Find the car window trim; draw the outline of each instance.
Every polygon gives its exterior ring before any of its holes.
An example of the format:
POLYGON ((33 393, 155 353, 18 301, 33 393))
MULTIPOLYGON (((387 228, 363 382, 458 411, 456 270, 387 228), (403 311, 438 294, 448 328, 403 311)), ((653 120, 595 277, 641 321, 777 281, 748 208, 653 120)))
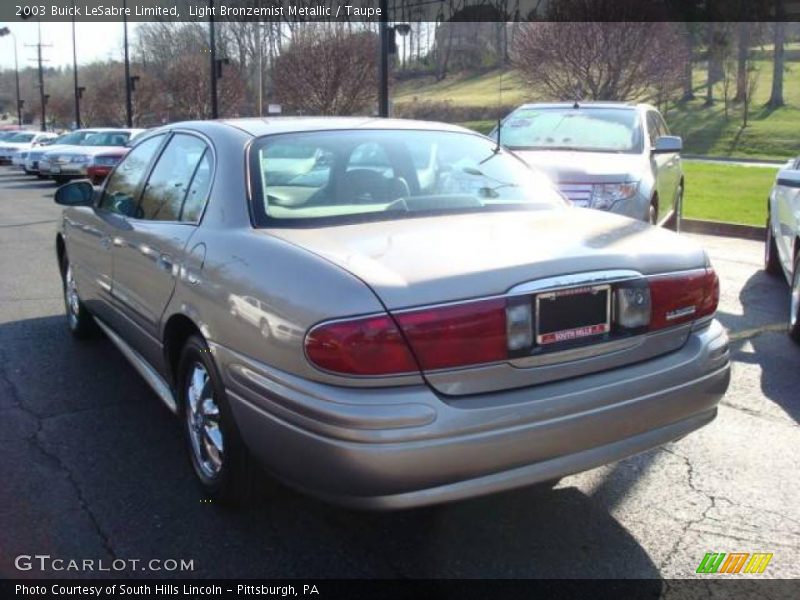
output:
MULTIPOLYGON (((136 202, 136 208, 139 208, 142 193, 145 183, 149 178, 153 167, 162 153, 167 141, 171 138, 171 132, 159 132, 139 141, 114 168, 109 174, 98 205, 98 209, 110 213, 114 212, 104 207, 104 202, 107 195, 108 182, 111 177, 130 154, 140 145, 158 136, 163 136, 164 138, 152 157, 145 170, 145 175, 141 183, 138 184, 133 196, 136 202)), ((123 215, 119 213, 113 213, 125 218, 132 218, 127 215, 123 215)))
MULTIPOLYGON (((154 167, 169 142, 176 133, 184 133, 201 139, 206 144, 206 151, 211 149, 211 182, 205 198, 204 204, 197 221, 173 221, 143 219, 119 214, 120 217, 136 222, 144 222, 166 224, 178 224, 197 227, 202 223, 214 188, 217 164, 215 147, 211 139, 201 132, 183 128, 178 128, 167 130, 157 130, 145 137, 141 134, 135 138, 136 144, 130 148, 130 153, 139 145, 156 136, 163 135, 165 139, 157 150, 146 171, 146 175, 142 183, 137 188, 135 195, 137 209, 139 208, 145 185, 152 173, 154 167)), ((109 174, 109 178, 122 162, 121 160, 109 174)), ((105 185, 101 202, 105 196, 105 185)))

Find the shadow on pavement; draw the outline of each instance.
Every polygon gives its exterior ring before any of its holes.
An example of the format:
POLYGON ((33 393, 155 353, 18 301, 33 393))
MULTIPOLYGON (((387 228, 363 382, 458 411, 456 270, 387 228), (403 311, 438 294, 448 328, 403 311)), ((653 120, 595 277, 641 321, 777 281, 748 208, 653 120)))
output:
POLYGON ((800 368, 800 346, 791 341, 787 334, 789 306, 789 288, 783 278, 771 276, 762 270, 757 270, 747 281, 740 291, 739 299, 743 309, 743 315, 720 312, 717 317, 732 334, 731 351, 732 361, 754 365, 760 367, 760 384, 763 395, 779 406, 796 421, 800 422, 800 368))
POLYGON ((69 336, 61 315, 0 324, 0 414, 5 415, 4 458, 0 463, 0 526, 4 539, 0 555, 0 576, 42 576, 37 572, 15 572, 12 558, 21 553, 43 553, 70 558, 182 558, 195 561, 193 572, 130 572, 130 576, 253 577, 440 577, 653 578, 654 591, 661 588, 658 569, 634 537, 609 512, 637 479, 636 473, 619 475, 605 492, 589 496, 572 486, 549 490, 529 488, 453 504, 393 513, 358 512, 330 506, 276 485, 251 509, 235 512, 203 502, 182 445, 178 423, 107 339, 79 343, 69 336))

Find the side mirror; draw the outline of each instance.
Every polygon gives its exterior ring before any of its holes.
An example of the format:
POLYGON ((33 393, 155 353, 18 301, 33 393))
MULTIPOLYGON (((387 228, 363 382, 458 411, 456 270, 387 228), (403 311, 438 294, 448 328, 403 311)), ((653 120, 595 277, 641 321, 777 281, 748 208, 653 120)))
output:
POLYGON ((676 153, 682 151, 682 138, 678 136, 660 136, 656 141, 653 151, 655 153, 676 153))
POLYGON ((94 198, 94 187, 88 180, 81 180, 79 181, 71 182, 61 186, 55 191, 55 203, 64 206, 92 206, 94 198))
POLYGON ((777 184, 782 186, 796 188, 800 188, 800 170, 791 169, 788 169, 779 171, 777 177, 777 184))

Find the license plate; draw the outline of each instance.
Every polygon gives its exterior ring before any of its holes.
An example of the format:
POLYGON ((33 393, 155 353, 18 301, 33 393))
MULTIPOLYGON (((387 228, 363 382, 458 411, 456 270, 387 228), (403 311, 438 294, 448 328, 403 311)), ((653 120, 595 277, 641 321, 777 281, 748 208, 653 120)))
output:
POLYGON ((50 170, 51 173, 60 173, 61 171, 61 170, 60 166, 55 165, 51 165, 50 170))
POLYGON ((610 285, 599 285, 573 288, 538 294, 536 298, 536 343, 541 346, 577 340, 605 334, 610 331, 610 285))

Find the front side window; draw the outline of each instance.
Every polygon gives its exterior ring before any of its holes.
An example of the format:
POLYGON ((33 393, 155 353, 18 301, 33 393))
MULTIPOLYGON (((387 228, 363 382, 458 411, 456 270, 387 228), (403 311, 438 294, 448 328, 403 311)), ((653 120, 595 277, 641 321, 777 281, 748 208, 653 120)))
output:
POLYGON ((194 175, 206 149, 206 144, 199 138, 189 135, 178 133, 173 136, 159 158, 145 186, 140 205, 139 218, 151 220, 172 221, 180 220, 182 207, 194 175))
POLYGON ((541 108, 537 107, 523 107, 513 112, 502 123, 500 137, 501 143, 506 147, 517 150, 562 150, 602 152, 638 153, 642 151, 642 134, 637 111, 632 108, 604 108, 583 106, 578 108, 568 107, 541 108))
POLYGON ((442 131, 370 130, 339 130, 267 136, 256 140, 251 149, 250 164, 256 221, 263 226, 323 220, 337 222, 355 218, 398 219, 423 213, 521 209, 563 206, 564 202, 546 177, 530 169, 518 159, 482 136, 466 133, 442 131))
POLYGON ((137 191, 142 183, 153 157, 163 141, 164 134, 151 137, 139 144, 129 152, 109 177, 103 195, 100 206, 106 210, 127 216, 134 217, 138 216, 137 205, 137 191))

